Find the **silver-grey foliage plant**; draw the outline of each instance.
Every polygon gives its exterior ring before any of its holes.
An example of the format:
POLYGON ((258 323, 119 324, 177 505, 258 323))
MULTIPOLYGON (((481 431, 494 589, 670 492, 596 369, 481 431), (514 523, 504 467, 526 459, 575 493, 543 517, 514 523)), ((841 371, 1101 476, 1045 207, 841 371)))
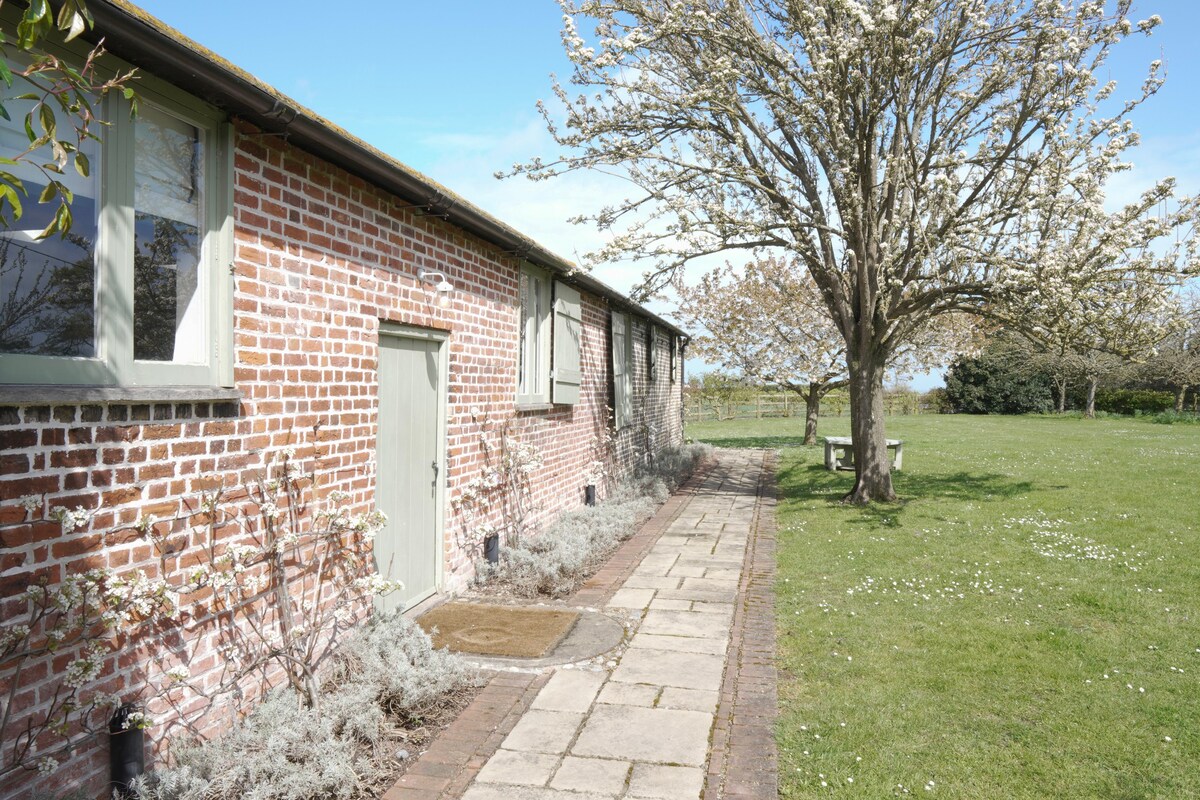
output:
POLYGON ((137 787, 143 800, 351 800, 379 796, 397 760, 404 759, 397 724, 426 714, 440 699, 477 681, 476 673, 461 659, 445 650, 434 650, 427 634, 397 613, 376 615, 339 649, 323 679, 323 698, 318 710, 305 705, 296 691, 286 685, 274 690, 252 714, 221 738, 175 751, 173 766, 155 771, 137 787))
POLYGON ((479 563, 478 582, 496 584, 522 596, 547 595, 559 598, 575 590, 622 541, 627 540, 654 511, 711 452, 711 447, 700 443, 663 449, 619 485, 602 504, 564 513, 539 536, 522 540, 517 546, 503 549, 499 564, 479 563))

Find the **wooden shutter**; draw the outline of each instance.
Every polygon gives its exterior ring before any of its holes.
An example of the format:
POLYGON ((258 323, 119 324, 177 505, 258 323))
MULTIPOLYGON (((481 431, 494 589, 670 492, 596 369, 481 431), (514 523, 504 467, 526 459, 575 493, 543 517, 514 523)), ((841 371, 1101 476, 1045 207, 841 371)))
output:
POLYGON ((580 354, 581 350, 581 296, 577 290, 561 282, 554 282, 554 300, 552 398, 555 404, 575 404, 579 401, 581 378, 580 354))
POLYGON ((629 341, 628 318, 624 313, 614 312, 611 314, 612 334, 612 365, 614 389, 614 405, 615 425, 619 430, 632 420, 632 397, 631 376, 629 372, 629 341))

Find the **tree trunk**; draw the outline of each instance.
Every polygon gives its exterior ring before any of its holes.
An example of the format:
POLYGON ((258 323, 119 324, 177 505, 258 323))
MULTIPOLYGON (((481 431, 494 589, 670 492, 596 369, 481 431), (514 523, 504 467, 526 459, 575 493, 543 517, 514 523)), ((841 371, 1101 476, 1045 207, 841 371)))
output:
POLYGON ((892 484, 890 458, 887 450, 884 423, 884 360, 872 352, 850 356, 849 385, 852 436, 856 478, 853 490, 843 500, 848 503, 865 504, 875 501, 894 501, 896 497, 892 484))
POLYGON ((810 383, 805 394, 806 412, 804 445, 816 445, 818 420, 821 397, 820 385, 810 383))
POLYGON ((1099 379, 1095 376, 1089 376, 1088 381, 1088 388, 1085 415, 1088 418, 1095 418, 1096 413, 1095 408, 1095 397, 1099 379))
POLYGON ((1186 385, 1181 385, 1176 394, 1174 409, 1176 413, 1183 413, 1186 394, 1189 387, 1186 385))
POLYGON ((1059 378, 1055 377, 1054 382, 1058 391, 1057 402, 1057 410, 1059 414, 1065 413, 1066 407, 1066 399, 1068 383, 1066 377, 1059 378))

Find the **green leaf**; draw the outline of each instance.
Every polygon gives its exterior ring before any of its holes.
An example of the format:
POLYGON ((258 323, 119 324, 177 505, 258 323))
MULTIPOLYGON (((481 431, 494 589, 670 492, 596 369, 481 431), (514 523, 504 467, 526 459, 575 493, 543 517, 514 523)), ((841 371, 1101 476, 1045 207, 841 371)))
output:
POLYGON ((38 199, 38 203, 46 203, 53 199, 57 196, 57 182, 53 181, 49 181, 41 193, 38 199))
POLYGON ((87 21, 81 12, 77 4, 68 0, 61 7, 57 20, 58 30, 67 31, 65 39, 69 41, 84 32, 87 21))
POLYGON ((75 159, 74 161, 76 170, 80 176, 85 178, 89 177, 90 171, 90 162, 87 156, 82 152, 75 152, 75 159))
POLYGON ((0 117, 7 121, 11 121, 11 118, 7 110, 1 102, 0 105, 0 117))
POLYGON ((4 81, 6 85, 11 87, 13 85, 14 77, 12 72, 6 61, 3 57, 0 57, 0 78, 4 81))
POLYGON ((56 134, 56 117, 52 108, 47 104, 42 104, 38 110, 39 116, 39 121, 44 132, 52 137, 56 134))
POLYGON ((72 224, 72 219, 69 205, 63 203, 57 210, 53 218, 43 231, 37 235, 37 239, 44 239, 55 233, 59 233, 61 237, 69 231, 72 224))
POLYGON ((7 183, 0 182, 0 208, 2 208, 3 202, 6 201, 13 207, 13 220, 18 220, 22 216, 23 210, 19 195, 14 187, 7 183))
POLYGON ((26 50, 33 49, 39 39, 44 37, 48 31, 53 20, 47 0, 31 0, 28 7, 22 15, 22 19, 18 26, 18 44, 21 49, 26 50))

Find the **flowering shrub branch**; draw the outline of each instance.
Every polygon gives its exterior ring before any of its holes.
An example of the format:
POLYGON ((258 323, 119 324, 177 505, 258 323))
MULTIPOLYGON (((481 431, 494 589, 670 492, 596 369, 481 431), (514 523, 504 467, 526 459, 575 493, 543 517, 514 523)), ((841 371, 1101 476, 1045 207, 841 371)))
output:
POLYGON ((246 676, 259 672, 267 681, 272 667, 278 668, 310 708, 320 703, 318 671, 345 633, 362 617, 372 597, 401 589, 401 584, 381 576, 373 565, 373 541, 386 522, 383 512, 349 513, 350 495, 339 490, 321 493, 317 453, 307 467, 292 446, 276 452, 264 472, 246 487, 248 501, 238 507, 223 488, 202 494, 199 504, 202 561, 187 573, 187 591, 205 599, 222 629, 225 673, 211 689, 188 683, 193 690, 210 698, 237 692, 246 676))
POLYGON ((506 546, 513 547, 522 539, 526 529, 528 516, 533 510, 529 476, 544 464, 542 453, 533 445, 519 440, 513 431, 513 419, 506 419, 497 426, 484 414, 473 410, 471 419, 478 427, 478 439, 483 461, 479 476, 465 483, 460 493, 452 502, 468 530, 480 542, 492 534, 501 535, 506 546))
MULTIPOLYGON (((590 453, 592 458, 585 472, 585 483, 610 490, 615 477, 616 449, 616 437, 615 430, 607 424, 599 425, 590 443, 590 453)), ((612 418, 612 409, 606 406, 604 415, 600 418, 607 420, 612 418)))
MULTIPOLYGON (((26 611, 0 625, 0 686, 4 687, 3 710, 0 714, 0 778, 17 770, 36 770, 47 776, 58 767, 58 758, 107 728, 107 715, 121 703, 117 697, 90 690, 123 637, 177 618, 180 602, 178 594, 164 581, 149 578, 142 570, 121 577, 108 569, 95 569, 68 575, 54 586, 43 580, 28 587, 22 598, 26 611), (73 654, 44 709, 18 721, 18 709, 33 698, 22 698, 23 678, 35 664, 60 652, 73 654)), ((52 507, 48 515, 61 523, 65 532, 90 525, 91 514, 83 508, 52 507)), ((28 497, 21 500, 29 516, 44 506, 40 498, 28 497)), ((141 727, 151 724, 149 718, 139 712, 130 718, 129 725, 141 727)))

